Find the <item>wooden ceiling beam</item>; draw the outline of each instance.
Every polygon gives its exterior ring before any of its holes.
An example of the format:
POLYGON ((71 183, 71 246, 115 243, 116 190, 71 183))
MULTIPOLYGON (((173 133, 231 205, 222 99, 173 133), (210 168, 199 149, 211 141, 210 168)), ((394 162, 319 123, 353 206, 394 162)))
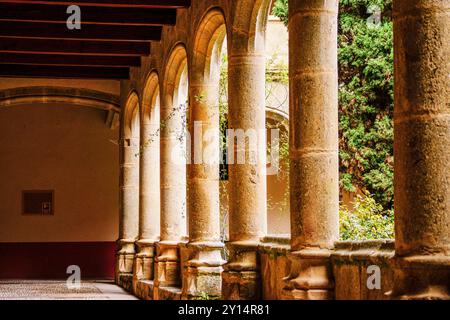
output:
POLYGON ((83 25, 80 30, 69 30, 65 24, 36 22, 18 22, 0 21, 0 37, 21 37, 26 38, 49 39, 106 40, 146 41, 158 41, 161 39, 162 27, 158 26, 146 27, 148 26, 137 26, 83 25))
POLYGON ((124 41, 100 41, 78 40, 66 40, 44 39, 32 39, 14 38, 0 37, 0 53, 25 53, 48 54, 61 54, 84 55, 117 55, 122 56, 126 55, 137 56, 148 56, 150 53, 150 42, 124 41))
POLYGON ((176 8, 185 8, 191 6, 191 0, 75 0, 71 1, 59 0, 0 0, 0 3, 10 3, 33 4, 55 4, 68 6, 72 5, 87 6, 94 6, 117 7, 125 7, 132 8, 130 7, 145 8, 176 8))
POLYGON ((190 7, 192 0, 0 0, 0 77, 110 79, 128 79, 130 67, 139 67, 141 63, 141 56, 150 56, 151 41, 160 41, 163 25, 176 25, 177 9, 190 7), (68 29, 66 23, 71 14, 67 13, 67 8, 71 5, 79 5, 81 9, 81 29, 68 29))
POLYGON ((38 78, 59 78, 82 79, 129 79, 129 68, 118 68, 96 67, 90 67, 78 66, 74 67, 64 66, 36 66, 16 65, 10 64, 8 65, 0 65, 0 77, 15 77, 38 78))
MULTIPOLYGON (((133 8, 81 6, 81 22, 82 28, 87 24, 128 25, 152 26, 171 25, 175 25, 176 21, 176 9, 146 8, 133 8)), ((66 12, 68 6, 60 5, 10 3, 0 2, 0 20, 7 21, 26 21, 49 22, 55 23, 57 22, 66 24, 67 19, 71 15, 66 12)))
POLYGON ((109 56, 69 55, 39 54, 8 53, 0 53, 0 64, 13 64, 36 65, 49 65, 72 66, 98 66, 121 67, 139 67, 141 64, 141 60, 139 56, 109 56))

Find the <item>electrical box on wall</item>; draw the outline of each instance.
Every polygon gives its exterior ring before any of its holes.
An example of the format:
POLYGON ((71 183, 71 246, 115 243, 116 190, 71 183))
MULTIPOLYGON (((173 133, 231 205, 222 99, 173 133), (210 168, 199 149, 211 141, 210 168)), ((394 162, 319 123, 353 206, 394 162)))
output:
POLYGON ((22 191, 22 214, 27 215, 54 215, 54 190, 31 190, 29 191, 22 191))

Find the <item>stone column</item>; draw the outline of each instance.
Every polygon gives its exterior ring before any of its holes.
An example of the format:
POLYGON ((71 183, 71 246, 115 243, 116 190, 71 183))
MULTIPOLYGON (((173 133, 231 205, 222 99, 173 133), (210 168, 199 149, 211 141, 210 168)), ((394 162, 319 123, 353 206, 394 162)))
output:
MULTIPOLYGON (((232 46, 229 51, 229 128, 234 130, 235 135, 249 135, 252 142, 251 148, 238 144, 236 148, 229 149, 228 157, 233 156, 234 163, 229 163, 229 262, 225 265, 222 278, 223 282, 222 294, 224 299, 260 299, 260 275, 257 250, 260 239, 266 235, 267 227, 267 198, 266 175, 266 147, 265 124, 265 54, 240 52, 232 46), (240 160, 239 153, 245 152, 245 161, 240 160)), ((228 135, 229 145, 234 143, 234 137, 228 135)))
POLYGON ((395 103, 394 117, 395 125, 395 209, 396 249, 393 297, 405 299, 450 298, 450 103, 450 2, 443 0, 395 0, 394 5, 395 103))
POLYGON ((290 0, 289 4, 290 114, 290 151, 291 165, 290 169, 291 239, 291 268, 283 293, 286 299, 330 299, 334 297, 334 286, 330 261, 330 252, 339 236, 339 188, 338 155, 338 82, 337 59, 337 28, 338 0, 323 1, 315 0, 290 0))
MULTIPOLYGON (((141 117, 140 177, 140 182, 139 197, 140 201, 139 208, 139 239, 136 243, 138 251, 135 258, 133 283, 136 291, 138 280, 153 280, 154 276, 155 243, 159 241, 160 225, 160 153, 159 122, 160 117, 158 108, 157 112, 152 112, 150 116, 144 113, 141 117)), ((151 105, 143 108, 145 110, 151 110, 151 105)))
MULTIPOLYGON (((119 235, 116 268, 116 279, 118 283, 122 283, 121 275, 132 276, 134 255, 135 253, 135 242, 138 237, 139 221, 139 164, 138 166, 139 138, 122 138, 120 145, 120 167, 121 171, 120 184, 120 206, 119 235)), ((127 283, 127 287, 132 285, 127 283)))
MULTIPOLYGON (((180 258, 179 245, 182 240, 185 225, 186 207, 186 161, 181 154, 183 146, 186 142, 183 125, 185 108, 182 108, 178 105, 173 105, 173 100, 170 95, 164 94, 161 107, 160 160, 160 196, 161 206, 160 241, 157 245, 157 255, 155 269, 155 287, 162 286, 181 286, 180 271, 180 258)), ((166 87, 166 92, 171 92, 166 87)))
POLYGON ((194 97, 191 101, 190 123, 189 127, 191 139, 190 163, 188 167, 189 181, 189 226, 188 261, 184 271, 183 282, 183 297, 190 299, 205 293, 212 297, 221 297, 221 277, 223 261, 221 254, 223 247, 220 237, 219 162, 220 138, 218 97, 219 87, 211 83, 206 83, 201 80, 193 79, 190 83, 190 97, 194 97))

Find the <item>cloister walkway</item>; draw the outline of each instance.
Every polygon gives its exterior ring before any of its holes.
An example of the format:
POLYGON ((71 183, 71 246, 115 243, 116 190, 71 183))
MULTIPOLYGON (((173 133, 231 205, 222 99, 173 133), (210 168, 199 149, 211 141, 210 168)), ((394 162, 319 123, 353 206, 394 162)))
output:
POLYGON ((69 289, 65 281, 57 280, 0 280, 0 300, 137 300, 137 298, 123 290, 123 289, 109 281, 83 281, 79 289, 69 289))

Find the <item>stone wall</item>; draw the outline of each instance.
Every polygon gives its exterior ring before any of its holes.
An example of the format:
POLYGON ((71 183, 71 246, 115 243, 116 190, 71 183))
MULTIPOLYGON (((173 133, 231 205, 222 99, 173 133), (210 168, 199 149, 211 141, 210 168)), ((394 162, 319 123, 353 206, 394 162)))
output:
MULTIPOLYGON (((393 272, 390 264, 390 260, 394 255, 394 240, 379 240, 375 241, 355 241, 337 242, 331 257, 335 286, 335 299, 340 300, 387 300, 393 284, 393 272), (381 283, 381 289, 369 289, 367 285, 368 279, 373 273, 368 267, 375 266, 379 267, 381 283)), ((290 249, 289 238, 280 236, 270 237, 265 238, 259 248, 260 258, 262 286, 262 298, 266 300, 277 300, 282 298, 282 290, 285 285, 283 278, 287 276, 289 269, 289 261, 288 256, 290 249)))

